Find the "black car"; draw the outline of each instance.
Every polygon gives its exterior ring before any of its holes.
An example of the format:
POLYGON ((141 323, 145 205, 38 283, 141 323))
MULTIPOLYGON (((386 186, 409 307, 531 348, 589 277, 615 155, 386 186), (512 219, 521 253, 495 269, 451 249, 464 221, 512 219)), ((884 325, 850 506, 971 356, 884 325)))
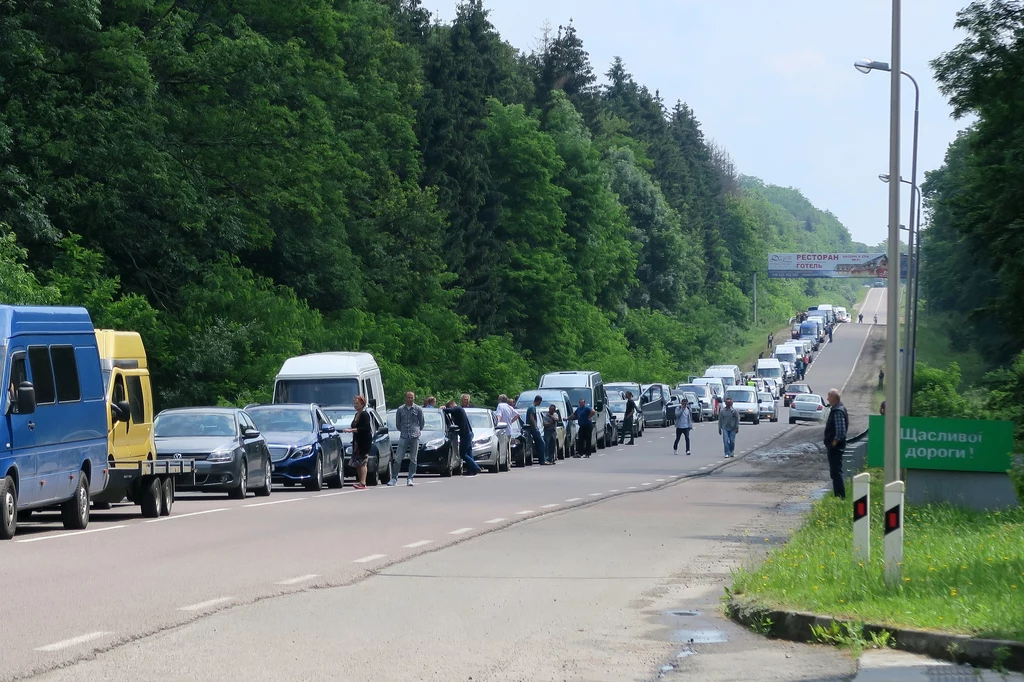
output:
POLYGON ((195 485, 177 485, 178 491, 227 491, 232 498, 245 499, 251 482, 258 486, 254 489, 255 495, 264 496, 271 494, 271 458, 266 441, 253 421, 242 409, 206 407, 163 410, 154 420, 154 437, 158 460, 187 459, 195 461, 195 485))
MULTIPOLYGON (((458 441, 456 437, 456 431, 441 409, 427 407, 423 408, 424 420, 424 427, 421 431, 418 450, 416 473, 435 473, 446 478, 456 473, 461 473, 462 463, 458 453, 458 441)), ((398 444, 398 437, 396 419, 396 410, 389 410, 386 416, 389 429, 396 433, 392 440, 392 454, 394 458, 398 444)), ((408 458, 406 454, 401 463, 402 470, 408 471, 408 458)))
POLYGON ((322 491, 325 481, 331 487, 342 488, 344 479, 344 457, 340 434, 337 428, 318 406, 310 404, 249 405, 245 409, 267 440, 272 462, 272 480, 288 486, 303 484, 307 490, 322 491))
MULTIPOLYGON (((388 428, 375 409, 369 407, 365 410, 369 413, 373 437, 367 467, 366 486, 376 486, 378 482, 386 484, 390 480, 391 440, 388 428)), ((355 408, 350 406, 326 406, 321 409, 339 430, 350 428, 355 414, 355 408)), ((352 453, 352 434, 341 432, 341 438, 344 456, 345 476, 355 476, 355 470, 349 463, 352 453)))

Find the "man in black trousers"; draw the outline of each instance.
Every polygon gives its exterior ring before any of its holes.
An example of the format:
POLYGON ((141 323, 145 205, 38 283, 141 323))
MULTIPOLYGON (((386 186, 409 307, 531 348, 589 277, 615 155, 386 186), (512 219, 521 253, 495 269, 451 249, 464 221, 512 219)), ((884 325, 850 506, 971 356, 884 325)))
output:
POLYGON ((840 394, 837 389, 832 389, 828 392, 827 400, 831 408, 824 430, 824 441, 826 448, 831 480, 833 484, 834 495, 845 500, 846 494, 843 467, 843 455, 845 451, 849 419, 846 407, 842 404, 840 394))

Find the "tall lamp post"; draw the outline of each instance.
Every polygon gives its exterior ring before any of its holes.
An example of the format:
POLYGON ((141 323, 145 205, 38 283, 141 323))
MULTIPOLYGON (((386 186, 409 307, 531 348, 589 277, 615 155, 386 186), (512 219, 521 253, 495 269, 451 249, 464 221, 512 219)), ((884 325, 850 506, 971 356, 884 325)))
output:
MULTIPOLYGON (((901 415, 909 415, 912 398, 912 390, 914 365, 914 355, 912 343, 917 341, 911 330, 915 324, 917 300, 913 294, 917 289, 913 279, 917 273, 914 265, 915 243, 915 210, 919 219, 920 190, 916 182, 918 152, 919 106, 920 95, 918 83, 912 75, 902 70, 899 72, 911 81, 915 89, 915 101, 913 125, 912 158, 911 185, 912 195, 910 207, 908 246, 908 271, 904 331, 904 346, 905 351, 904 368, 903 401, 901 407, 901 415), (914 195, 916 191, 918 199, 915 206, 914 195)), ((854 62, 854 67, 862 73, 867 74, 874 70, 889 72, 893 71, 888 63, 867 59, 854 62)))

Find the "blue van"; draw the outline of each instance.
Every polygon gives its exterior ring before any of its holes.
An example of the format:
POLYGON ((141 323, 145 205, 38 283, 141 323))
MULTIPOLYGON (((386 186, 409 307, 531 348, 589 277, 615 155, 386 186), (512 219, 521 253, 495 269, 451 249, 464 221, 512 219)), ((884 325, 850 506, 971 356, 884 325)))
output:
POLYGON ((10 539, 15 533, 19 515, 23 518, 34 509, 59 507, 65 529, 84 529, 88 524, 91 495, 102 491, 107 482, 107 416, 101 368, 94 327, 85 308, 16 306, 0 305, 0 356, 3 360, 3 419, 0 428, 0 539, 10 539))

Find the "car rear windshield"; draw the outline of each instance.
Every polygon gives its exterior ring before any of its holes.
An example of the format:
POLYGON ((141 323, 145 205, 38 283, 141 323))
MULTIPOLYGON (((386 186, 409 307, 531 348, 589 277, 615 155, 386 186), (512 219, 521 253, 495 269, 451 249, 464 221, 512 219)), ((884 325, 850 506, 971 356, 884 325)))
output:
POLYGON ((154 424, 154 436, 158 438, 191 437, 211 436, 216 437, 234 437, 237 433, 233 414, 190 412, 186 413, 167 414, 158 416, 154 424))
POLYGON ((750 390, 734 389, 730 389, 726 391, 726 398, 731 399, 735 402, 747 403, 752 402, 756 402, 755 396, 755 392, 750 390))
POLYGON ((307 406, 301 409, 289 408, 259 407, 246 410, 261 432, 309 432, 313 429, 311 413, 307 406))
POLYGON ((787 388, 787 392, 792 393, 810 393, 810 390, 808 386, 799 384, 792 384, 787 388))
POLYGON ((819 397, 814 395, 806 394, 795 396, 792 403, 807 403, 813 405, 820 405, 821 401, 819 397))

